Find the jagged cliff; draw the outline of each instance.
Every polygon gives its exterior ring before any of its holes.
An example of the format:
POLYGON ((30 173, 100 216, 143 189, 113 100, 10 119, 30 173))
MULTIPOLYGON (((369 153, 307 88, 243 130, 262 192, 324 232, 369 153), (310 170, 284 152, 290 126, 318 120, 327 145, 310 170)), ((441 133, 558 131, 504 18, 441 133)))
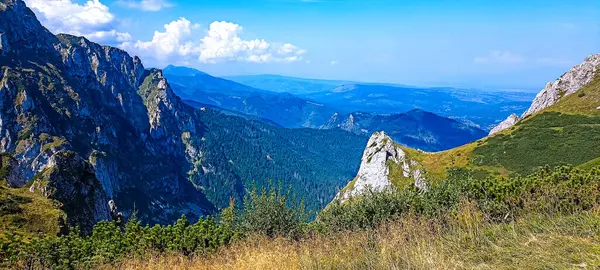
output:
MULTIPOLYGON (((600 54, 595 54, 587 57, 582 63, 575 66, 561 76, 556 80, 547 84, 536 96, 528 110, 523 113, 520 119, 524 119, 553 105, 563 98, 568 96, 576 92, 593 81, 598 74, 600 67, 600 54)), ((512 114, 508 119, 502 122, 492 130, 491 135, 512 126, 518 122, 519 118, 512 114)))
POLYGON ((360 169, 356 177, 342 190, 338 194, 335 198, 343 201, 354 196, 360 195, 367 191, 371 191, 378 192, 392 187, 393 185, 390 175, 390 165, 394 164, 400 167, 402 171, 402 177, 412 180, 415 186, 425 191, 427 187, 425 176, 425 171, 416 160, 411 159, 403 149, 399 146, 384 132, 375 132, 370 138, 362 156, 360 169))
POLYGON ((172 90, 167 80, 159 69, 145 69, 140 59, 116 48, 96 44, 84 38, 61 34, 55 36, 43 27, 21 0, 0 0, 0 152, 11 157, 10 173, 5 177, 9 187, 19 188, 32 184, 32 192, 40 192, 60 202, 70 224, 89 227, 96 221, 109 218, 111 209, 117 206, 126 216, 135 210, 145 223, 169 223, 185 213, 190 220, 215 212, 218 207, 227 206, 230 196, 242 200, 246 187, 254 181, 263 186, 270 178, 291 185, 296 193, 305 192, 313 210, 334 197, 335 187, 355 172, 364 138, 339 131, 289 130, 224 114, 211 109, 196 109, 184 103, 172 90), (85 203, 77 200, 87 194, 85 203), (72 207, 74 202, 82 208, 72 207))
POLYGON ((184 127, 194 132, 201 132, 202 127, 190 120, 190 112, 181 107, 158 70, 146 71, 140 60, 119 49, 99 45, 84 38, 67 35, 54 36, 43 27, 21 0, 3 0, 0 12, 0 30, 2 42, 0 84, 0 152, 9 152, 15 159, 17 176, 9 178, 8 184, 12 187, 22 187, 37 174, 50 170, 55 173, 47 176, 54 191, 47 195, 61 202, 71 224, 90 224, 109 217, 108 201, 113 198, 127 209, 133 209, 134 201, 141 202, 142 216, 156 223, 172 219, 173 214, 188 213, 198 217, 214 208, 188 180, 186 174, 189 167, 185 153, 186 146, 180 138, 184 127), (94 200, 86 204, 71 205, 78 197, 97 194, 88 198, 94 200), (163 160, 171 160, 182 165, 176 168, 163 160), (72 154, 64 156, 65 150, 72 154))

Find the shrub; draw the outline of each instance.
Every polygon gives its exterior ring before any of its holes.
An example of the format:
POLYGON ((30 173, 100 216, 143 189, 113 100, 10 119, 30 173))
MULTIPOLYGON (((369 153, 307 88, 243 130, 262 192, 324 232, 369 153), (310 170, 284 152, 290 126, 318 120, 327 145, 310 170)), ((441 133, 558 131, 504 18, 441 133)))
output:
POLYGON ((188 255, 203 255, 213 252, 219 247, 227 244, 232 240, 233 232, 217 223, 213 218, 200 219, 197 223, 191 225, 184 215, 173 224, 165 226, 142 226, 140 221, 132 217, 123 228, 115 222, 104 221, 95 225, 92 233, 88 236, 83 236, 77 228, 62 236, 53 236, 35 239, 28 243, 17 241, 15 235, 8 235, 0 240, 0 257, 6 263, 11 263, 16 268, 15 261, 24 264, 17 268, 36 269, 56 268, 63 269, 88 269, 100 264, 117 262, 129 254, 145 255, 156 253, 170 252, 188 255))
POLYGON ((449 213, 459 210, 461 201, 470 201, 475 202, 482 212, 491 220, 501 221, 531 212, 540 213, 573 213, 591 209, 600 202, 600 169, 593 169, 589 171, 582 171, 568 167, 560 167, 553 170, 546 167, 527 177, 516 176, 509 178, 495 178, 477 179, 472 177, 470 171, 463 169, 453 169, 448 172, 449 179, 437 184, 433 184, 428 192, 422 192, 413 187, 400 190, 390 190, 376 193, 370 192, 364 195, 353 198, 343 203, 336 202, 321 212, 317 220, 319 229, 330 230, 349 230, 373 228, 387 221, 393 220, 409 213, 431 216, 449 213))
POLYGON ((254 184, 245 197, 239 226, 243 233, 257 233, 272 237, 281 236, 296 237, 301 233, 304 223, 308 218, 302 202, 298 203, 291 194, 290 188, 284 194, 281 186, 277 187, 269 185, 268 189, 263 187, 259 192, 254 184))

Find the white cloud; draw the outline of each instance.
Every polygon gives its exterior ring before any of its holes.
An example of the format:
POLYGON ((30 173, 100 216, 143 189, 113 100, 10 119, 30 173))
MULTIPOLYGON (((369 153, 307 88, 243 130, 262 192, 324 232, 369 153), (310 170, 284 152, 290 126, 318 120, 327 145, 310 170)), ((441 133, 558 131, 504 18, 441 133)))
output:
POLYGON ((263 39, 245 40, 239 36, 243 29, 240 25, 224 21, 211 23, 205 34, 199 33, 197 24, 193 24, 185 18, 180 19, 165 25, 165 32, 156 31, 151 41, 126 42, 122 44, 123 48, 139 55, 153 58, 161 62, 178 62, 187 61, 191 57, 196 57, 200 62, 207 63, 232 62, 232 61, 261 63, 270 62, 293 62, 301 60, 306 51, 290 43, 270 43, 263 39))
POLYGON ((333 65, 331 66, 336 65, 338 64, 338 61, 335 60, 331 60, 333 61, 330 61, 330 65, 333 65))
POLYGON ((70 0, 25 0, 26 4, 35 12, 38 18, 44 26, 54 33, 64 33, 86 37, 95 41, 102 42, 113 42, 115 41, 122 42, 132 37, 127 33, 118 32, 113 26, 115 16, 110 12, 108 7, 104 5, 98 0, 88 0, 85 4, 81 5, 70 0))
POLYGON ((487 56, 476 57, 474 60, 475 63, 484 64, 491 63, 512 64, 525 62, 525 58, 524 58, 518 54, 513 53, 508 51, 490 51, 487 56))
POLYGON ((199 25, 193 24, 185 18, 180 18, 180 19, 165 25, 165 32, 160 32, 156 31, 151 41, 124 42, 121 46, 123 49, 129 50, 143 56, 149 55, 160 61, 166 61, 174 55, 179 56, 187 56, 197 50, 191 39, 193 30, 199 28, 199 25))
POLYGON ((199 60, 203 62, 208 63, 214 63, 224 61, 270 62, 292 62, 300 60, 305 51, 289 43, 281 44, 271 44, 263 39, 247 40, 242 40, 239 36, 243 29, 240 25, 229 22, 222 21, 211 23, 206 36, 201 39, 199 60))
POLYGON ((173 4, 167 1, 163 0, 121 0, 116 3, 118 3, 127 7, 141 10, 146 11, 159 11, 165 8, 168 8, 173 6, 173 4))

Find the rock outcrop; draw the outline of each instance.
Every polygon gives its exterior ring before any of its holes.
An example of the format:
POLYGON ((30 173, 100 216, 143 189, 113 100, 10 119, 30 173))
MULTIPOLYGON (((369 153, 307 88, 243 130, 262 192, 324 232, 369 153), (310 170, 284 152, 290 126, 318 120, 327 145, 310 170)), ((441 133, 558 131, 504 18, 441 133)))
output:
MULTIPOLYGON (((89 227, 94 221, 116 217, 116 204, 126 218, 135 210, 143 223, 170 223, 185 214, 192 221, 227 205, 231 197, 241 200, 254 177, 258 180, 276 179, 301 191, 314 187, 314 182, 297 180, 318 178, 329 196, 322 200, 331 200, 335 187, 355 170, 365 138, 339 131, 289 130, 225 114, 209 108, 196 109, 183 102, 174 92, 160 69, 145 69, 140 59, 120 49, 96 44, 83 37, 61 34, 55 36, 42 26, 22 0, 0 0, 0 154, 12 156, 7 176, 12 188, 20 188, 42 175, 51 182, 37 181, 31 188, 32 192, 42 192, 68 208, 78 203, 85 209, 67 211, 69 224, 89 227), (77 194, 88 194, 86 202, 81 202, 77 194), (61 173, 45 175, 57 171, 61 173)), ((322 196, 323 192, 307 193, 314 197, 322 196)))
MULTIPOLYGON (((575 66, 556 80, 547 84, 544 89, 537 94, 530 107, 522 115, 520 119, 523 119, 555 104, 562 98, 576 92, 584 86, 590 83, 597 76, 600 69, 600 54, 596 54, 587 57, 582 63, 575 66)), ((492 130, 491 135, 499 131, 510 127, 519 121, 514 121, 515 116, 511 115, 508 119, 502 122, 492 130)))
POLYGON ((84 233, 90 233, 94 225, 98 222, 104 220, 110 220, 110 211, 108 207, 108 199, 100 183, 96 178, 92 166, 74 152, 70 151, 61 151, 51 156, 44 170, 31 186, 30 192, 40 192, 46 197, 61 202, 61 208, 67 215, 67 225, 72 227, 79 226, 84 233))
POLYGON ((508 118, 500 123, 490 131, 489 135, 492 135, 513 126, 518 122, 519 118, 516 114, 511 114, 508 118))
POLYGON ((529 109, 520 117, 524 118, 553 105, 561 98, 576 92, 582 87, 590 83, 594 78, 600 67, 600 54, 588 56, 584 61, 584 62, 574 67, 553 82, 549 82, 543 90, 539 93, 537 95, 529 109))
POLYGON ((363 154, 359 171, 355 179, 343 190, 338 193, 335 199, 345 200, 351 197, 362 194, 367 191, 379 192, 392 187, 392 182, 389 176, 390 170, 388 162, 392 162, 402 168, 403 177, 414 179, 414 185, 420 189, 427 190, 426 182, 423 170, 415 160, 409 159, 405 151, 400 147, 384 132, 375 132, 371 137, 363 154))

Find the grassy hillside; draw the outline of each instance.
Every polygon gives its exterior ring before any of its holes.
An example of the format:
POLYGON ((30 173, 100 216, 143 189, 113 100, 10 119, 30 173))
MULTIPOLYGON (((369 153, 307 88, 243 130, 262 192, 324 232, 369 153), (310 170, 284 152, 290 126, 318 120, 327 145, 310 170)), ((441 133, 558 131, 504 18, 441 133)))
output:
POLYGON ((315 222, 305 223, 295 215, 302 212, 286 204, 289 196, 275 190, 256 192, 245 204, 248 208, 237 212, 232 208, 223 211, 218 220, 210 218, 191 225, 184 217, 170 226, 144 226, 134 220, 124 224, 104 222, 97 224, 91 236, 81 236, 76 232, 60 237, 50 237, 26 243, 12 241, 8 246, 5 238, 0 237, 0 265, 16 268, 29 268, 172 269, 554 269, 600 267, 600 168, 584 171, 566 167, 554 170, 544 169, 529 176, 497 179, 474 179, 468 170, 453 170, 449 180, 431 186, 429 192, 424 193, 412 188, 388 191, 350 199, 347 203, 330 205, 315 222))
MULTIPOLYGON (((447 170, 455 167, 472 169, 478 177, 497 176, 507 176, 514 173, 525 175, 545 166, 580 165, 584 168, 589 168, 600 163, 600 143, 600 109, 600 76, 596 76, 595 80, 581 89, 577 92, 563 98, 556 104, 521 121, 514 126, 508 129, 491 136, 466 145, 442 152, 429 153, 403 147, 410 158, 419 162, 427 172, 427 178, 433 182, 447 179, 447 170)), ((393 183, 402 183, 401 168, 390 162, 391 172, 391 179, 393 183)))
POLYGON ((600 74, 597 74, 592 82, 578 90, 577 92, 563 98, 556 104, 543 111, 551 111, 571 114, 594 115, 600 115, 600 110, 598 109, 600 106, 600 74))
POLYGON ((26 239, 30 239, 36 236, 55 235, 59 233, 60 227, 60 221, 64 219, 64 213, 60 210, 60 206, 58 202, 46 198, 39 192, 30 192, 28 187, 15 189, 7 186, 6 179, 11 169, 13 158, 9 155, 3 153, 0 157, 0 235, 6 232, 15 233, 26 239))
POLYGON ((408 217, 374 231, 343 232, 326 236, 320 235, 301 241, 256 237, 224 249, 213 255, 206 257, 191 257, 179 255, 136 257, 120 263, 116 266, 106 264, 105 269, 119 268, 124 269, 566 269, 595 268, 600 267, 600 239, 597 234, 597 228, 600 224, 600 214, 596 212, 578 214, 571 216, 555 216, 533 215, 508 224, 494 224, 482 221, 478 212, 470 212, 465 210, 449 221, 449 227, 444 228, 433 220, 415 217, 408 217))
POLYGON ((59 220, 63 218, 63 214, 56 202, 43 197, 39 192, 32 193, 26 188, 16 189, 8 188, 0 183, 0 232, 10 232, 19 234, 27 239, 37 236, 46 235, 55 235, 59 233, 59 220))

